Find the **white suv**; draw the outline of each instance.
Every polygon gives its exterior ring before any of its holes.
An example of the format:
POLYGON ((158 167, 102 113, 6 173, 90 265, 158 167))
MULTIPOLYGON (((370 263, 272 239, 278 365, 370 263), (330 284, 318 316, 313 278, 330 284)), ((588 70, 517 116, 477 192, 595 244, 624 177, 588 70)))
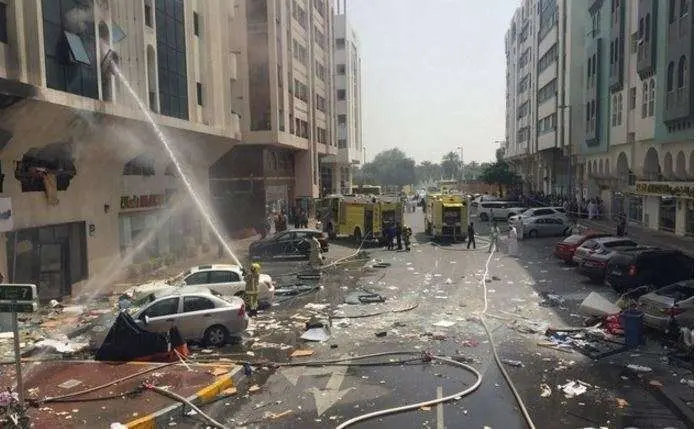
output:
POLYGON ((478 206, 478 216, 481 221, 488 221, 494 219, 507 219, 523 212, 526 208, 521 207, 519 203, 507 201, 481 201, 478 206))
MULTIPOLYGON (((224 296, 234 296, 243 297, 245 288, 244 273, 243 268, 237 265, 215 264, 196 266, 177 276, 174 285, 179 286, 202 286, 224 296)), ((272 305, 274 298, 275 284, 269 275, 265 274, 260 274, 259 283, 259 303, 265 305, 272 305)))

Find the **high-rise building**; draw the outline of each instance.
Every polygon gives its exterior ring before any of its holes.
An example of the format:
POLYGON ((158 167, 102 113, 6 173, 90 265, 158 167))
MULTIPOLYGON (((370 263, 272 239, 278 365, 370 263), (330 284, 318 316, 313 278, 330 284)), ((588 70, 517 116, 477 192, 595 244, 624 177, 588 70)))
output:
POLYGON ((693 0, 648 0, 632 1, 620 0, 604 1, 594 0, 585 4, 585 70, 582 81, 585 95, 581 109, 584 113, 582 125, 584 136, 581 147, 581 165, 583 190, 586 197, 601 197, 608 209, 607 216, 625 212, 631 222, 678 235, 693 236, 693 150, 693 0))
POLYGON ((329 0, 244 0, 235 3, 236 17, 228 22, 236 75, 231 84, 234 111, 241 115, 242 142, 211 168, 212 191, 219 211, 230 229, 261 225, 269 212, 296 208, 310 209, 314 198, 320 196, 320 163, 323 157, 337 154, 334 120, 335 93, 332 72, 335 66, 333 49, 334 17, 333 6, 329 0))
POLYGON ((525 0, 515 12, 505 38, 506 62, 506 143, 505 158, 525 180, 523 190, 541 192, 548 194, 566 194, 574 192, 572 164, 573 150, 582 136, 572 124, 582 119, 581 112, 572 108, 574 104, 580 104, 582 93, 579 88, 571 83, 581 78, 583 27, 583 5, 576 1, 562 0, 525 0))
POLYGON ((322 193, 350 193, 352 185, 352 167, 361 163, 363 153, 362 136, 361 60, 359 39, 347 16, 345 0, 339 3, 334 27, 335 57, 335 69, 333 73, 336 92, 336 133, 338 152, 336 156, 325 157, 322 166, 323 186, 322 193))
POLYGON ((203 200, 207 200, 209 167, 240 141, 239 116, 234 110, 230 82, 236 79, 232 41, 226 29, 237 17, 234 2, 219 0, 118 1, 112 0, 27 0, 0 2, 0 181, 0 269, 11 282, 37 284, 42 300, 82 293, 96 294, 109 289, 126 268, 139 273, 211 249, 205 222, 193 206, 177 170, 141 110, 144 106, 182 161, 183 167, 203 200))

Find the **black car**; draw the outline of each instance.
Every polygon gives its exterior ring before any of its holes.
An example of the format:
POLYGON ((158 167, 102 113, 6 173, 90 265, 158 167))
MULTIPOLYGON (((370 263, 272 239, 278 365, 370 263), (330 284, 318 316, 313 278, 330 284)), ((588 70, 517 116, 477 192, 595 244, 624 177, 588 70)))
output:
POLYGON ((249 251, 249 257, 252 259, 266 259, 282 257, 308 257, 310 250, 310 241, 313 236, 317 238, 324 252, 328 251, 328 239, 325 233, 315 229, 290 229, 254 242, 250 244, 249 251))
POLYGON ((618 292, 623 292, 640 286, 649 285, 651 290, 680 281, 694 278, 694 261, 692 257, 677 250, 671 250, 654 248, 635 252, 618 252, 608 261, 605 280, 606 285, 611 287, 618 292))

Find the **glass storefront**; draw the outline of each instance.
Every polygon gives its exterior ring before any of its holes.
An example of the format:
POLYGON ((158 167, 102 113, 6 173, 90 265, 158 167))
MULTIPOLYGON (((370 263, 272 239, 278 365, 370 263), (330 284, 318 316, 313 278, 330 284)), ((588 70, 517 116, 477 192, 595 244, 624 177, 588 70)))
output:
POLYGON ((675 197, 660 197, 659 214, 659 229, 664 231, 673 232, 675 231, 676 217, 676 211, 677 201, 675 197))
POLYGON ((194 215, 187 213, 171 216, 165 211, 153 211, 142 213, 128 213, 119 215, 119 230, 121 255, 132 257, 132 263, 140 263, 148 261, 154 258, 160 258, 171 256, 178 258, 184 257, 192 248, 201 244, 202 240, 200 220, 194 215))
POLYGON ((628 198, 628 220, 639 224, 643 223, 643 196, 630 195, 628 198))

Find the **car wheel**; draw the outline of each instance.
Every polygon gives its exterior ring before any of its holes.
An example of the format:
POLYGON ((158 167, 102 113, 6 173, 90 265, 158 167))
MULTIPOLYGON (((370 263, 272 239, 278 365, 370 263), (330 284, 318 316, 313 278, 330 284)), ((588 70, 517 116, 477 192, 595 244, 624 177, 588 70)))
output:
POLYGON ((205 342, 207 346, 216 347, 221 347, 227 342, 228 332, 226 328, 220 325, 215 325, 210 327, 205 331, 204 338, 205 342))
POLYGON ((534 238, 538 237, 538 232, 535 230, 530 230, 528 234, 529 238, 534 238))
POLYGON ((489 220, 489 217, 487 213, 481 213, 480 216, 479 215, 481 221, 485 222, 489 220))

